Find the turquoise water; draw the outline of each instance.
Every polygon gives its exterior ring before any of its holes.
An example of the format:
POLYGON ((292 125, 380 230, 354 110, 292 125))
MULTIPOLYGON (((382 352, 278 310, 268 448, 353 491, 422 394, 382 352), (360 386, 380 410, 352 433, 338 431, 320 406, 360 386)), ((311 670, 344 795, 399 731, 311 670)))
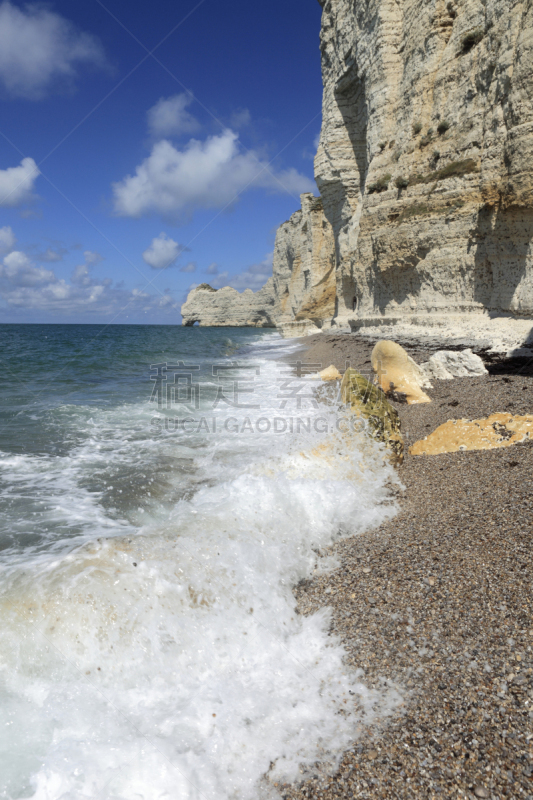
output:
POLYGON ((333 764, 357 736, 361 724, 396 707, 398 696, 367 690, 359 672, 344 667, 342 646, 328 636, 329 611, 304 618, 296 613, 292 586, 334 565, 317 554, 339 536, 356 534, 396 513, 387 488, 395 478, 376 444, 359 433, 341 436, 337 423, 345 413, 334 396, 316 401, 317 380, 294 376, 286 361, 296 358, 295 344, 270 331, 146 326, 0 325, 2 375, 0 417, 0 759, 0 798, 43 800, 161 800, 227 800, 280 797, 274 783, 300 779, 300 767, 325 759, 333 764))

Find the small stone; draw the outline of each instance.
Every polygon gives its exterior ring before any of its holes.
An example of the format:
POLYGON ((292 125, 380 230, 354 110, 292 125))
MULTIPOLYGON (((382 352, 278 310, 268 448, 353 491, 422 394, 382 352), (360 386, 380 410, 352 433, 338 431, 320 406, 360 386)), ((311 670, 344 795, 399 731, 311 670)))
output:
POLYGON ((329 367, 323 370, 319 373, 322 380, 325 381, 330 381, 342 379, 342 375, 341 374, 334 365, 330 365, 329 367))
POLYGON ((377 601, 376 602, 376 598, 372 597, 368 597, 367 600, 368 604, 373 605, 375 605, 377 601))
POLYGON ((431 577, 429 577, 428 579, 427 577, 427 582, 430 586, 434 586, 436 581, 435 582, 435 578, 431 577))
POLYGON ((367 753, 367 758, 370 760, 374 760, 378 757, 378 753, 376 750, 372 750, 367 753))
POLYGON ((370 567, 366 567, 362 569, 362 572, 365 574, 369 574, 371 572, 371 568, 370 567))
POLYGON ((490 792, 484 787, 480 785, 477 785, 474 789, 474 793, 476 797, 483 798, 490 798, 490 792))

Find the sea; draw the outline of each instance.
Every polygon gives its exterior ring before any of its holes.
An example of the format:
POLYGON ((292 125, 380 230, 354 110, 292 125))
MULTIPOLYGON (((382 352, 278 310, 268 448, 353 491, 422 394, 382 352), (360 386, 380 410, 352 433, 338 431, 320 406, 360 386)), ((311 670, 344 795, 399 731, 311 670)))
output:
POLYGON ((363 671, 348 662, 341 641, 331 634, 331 608, 310 615, 298 614, 293 587, 340 566, 327 550, 338 538, 356 535, 391 518, 397 511, 391 488, 397 480, 379 445, 353 426, 336 390, 316 379, 320 365, 303 362, 295 343, 270 330, 197 327, 0 324, 0 798, 43 800, 245 800, 282 797, 282 784, 299 781, 315 769, 334 769, 342 752, 352 747, 368 727, 394 711, 401 699, 392 688, 366 686, 363 671))

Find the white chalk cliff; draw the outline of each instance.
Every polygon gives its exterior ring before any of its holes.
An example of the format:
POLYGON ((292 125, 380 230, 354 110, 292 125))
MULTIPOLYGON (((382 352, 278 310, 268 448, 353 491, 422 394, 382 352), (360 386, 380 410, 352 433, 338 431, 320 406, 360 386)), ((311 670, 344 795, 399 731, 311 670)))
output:
POLYGON ((452 338, 462 331, 508 347, 523 344, 533 327, 533 6, 523 0, 323 0, 321 47, 324 90, 322 131, 314 168, 320 199, 302 195, 302 209, 280 227, 276 242, 273 277, 260 292, 192 290, 182 310, 184 324, 269 325, 295 335, 319 329, 381 331, 423 331, 435 326, 452 338))
POLYGON ((279 327, 289 334, 297 335, 319 331, 325 319, 332 319, 336 309, 336 276, 333 231, 323 212, 322 200, 310 194, 302 194, 301 209, 293 214, 289 220, 281 225, 277 232, 273 260, 273 276, 257 293, 247 290, 241 293, 231 287, 215 290, 206 283, 191 291, 181 310, 184 325, 200 324, 214 326, 240 326, 279 327))

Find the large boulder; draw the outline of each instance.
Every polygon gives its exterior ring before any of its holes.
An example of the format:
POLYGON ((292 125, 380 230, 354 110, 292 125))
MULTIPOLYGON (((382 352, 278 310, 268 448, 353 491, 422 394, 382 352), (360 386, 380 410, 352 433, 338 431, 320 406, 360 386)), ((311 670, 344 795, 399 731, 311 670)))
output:
POLYGON ((353 369, 347 369, 341 384, 341 396, 344 403, 350 406, 353 413, 365 420, 368 434, 377 441, 384 443, 391 452, 390 460, 395 466, 403 463, 404 444, 401 432, 399 416, 395 408, 390 404, 381 388, 373 384, 357 371, 353 369))
POLYGON ((439 427, 424 439, 416 442, 408 451, 413 455, 435 455, 463 451, 496 449, 510 446, 533 439, 533 415, 515 416, 505 413, 495 413, 485 419, 469 420, 464 419, 456 420, 450 420, 439 427))
POLYGON ((471 349, 466 349, 462 351, 439 351, 433 354, 428 362, 421 364, 420 367, 426 377, 430 380, 448 380, 459 377, 475 377, 489 374, 488 373, 481 358, 477 355, 473 353, 471 349))
POLYGON ((377 378, 378 383, 386 394, 403 395, 408 404, 427 403, 432 401, 422 389, 423 386, 431 386, 426 376, 422 370, 400 345, 392 341, 382 340, 375 345, 371 357, 372 366, 377 378))

